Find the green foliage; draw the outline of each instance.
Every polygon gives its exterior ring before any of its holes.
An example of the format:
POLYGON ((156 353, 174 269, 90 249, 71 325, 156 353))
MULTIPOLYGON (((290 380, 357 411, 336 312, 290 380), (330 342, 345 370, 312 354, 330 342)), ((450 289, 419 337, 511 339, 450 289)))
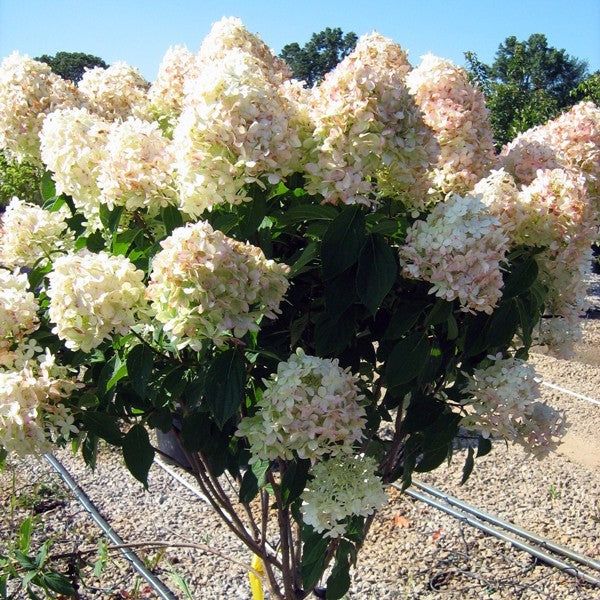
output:
POLYGON ((93 55, 80 52, 69 52, 61 51, 53 55, 48 55, 44 54, 34 59, 48 64, 54 73, 60 76, 64 79, 70 80, 76 83, 81 79, 86 70, 91 69, 95 67, 108 68, 107 63, 99 57, 93 55))
POLYGON ((38 204, 42 204, 42 198, 40 190, 40 174, 38 169, 33 165, 26 163, 17 163, 12 161, 2 152, 0 152, 0 211, 8 204, 13 197, 17 197, 22 200, 38 204))
POLYGON ((310 87, 324 79, 325 74, 332 70, 342 59, 352 52, 357 42, 358 38, 354 32, 345 33, 339 28, 327 28, 320 32, 313 34, 310 40, 302 47, 296 42, 285 45, 279 56, 289 64, 296 79, 303 80, 310 87))
POLYGON ((568 55, 564 49, 560 50, 550 46, 544 34, 532 34, 527 40, 519 42, 515 36, 509 37, 499 45, 494 62, 490 65, 482 63, 473 52, 466 52, 467 67, 473 79, 479 83, 485 93, 488 107, 491 113, 492 126, 497 144, 501 146, 513 139, 519 133, 555 117, 565 108, 575 103, 569 93, 582 82, 587 72, 587 63, 568 55))
POLYGON ((582 101, 590 101, 600 106, 600 70, 590 75, 579 84, 575 89, 571 90, 570 95, 571 100, 575 103, 582 101))

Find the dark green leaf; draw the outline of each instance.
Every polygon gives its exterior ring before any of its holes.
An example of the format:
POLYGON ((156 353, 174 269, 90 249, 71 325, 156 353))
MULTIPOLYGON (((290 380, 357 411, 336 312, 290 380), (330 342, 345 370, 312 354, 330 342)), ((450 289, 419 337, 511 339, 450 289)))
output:
POLYGON ((327 600, 339 600, 345 595, 351 584, 349 572, 350 566, 347 555, 344 552, 341 556, 339 552, 336 555, 336 560, 331 573, 327 580, 326 589, 327 587, 326 596, 327 600))
POLYGON ((469 446, 467 451, 467 455, 463 469, 461 482, 459 483, 462 485, 466 483, 472 472, 474 467, 474 452, 473 447, 469 446))
POLYGON ((124 209, 124 206, 116 206, 113 210, 109 210, 109 208, 104 204, 100 204, 99 216, 102 224, 105 228, 111 232, 115 232, 118 227, 120 221, 121 215, 124 209))
POLYGON ((458 324, 454 314, 451 313, 448 319, 448 331, 447 336, 448 340, 455 340, 458 336, 459 331, 458 330, 458 324))
POLYGON ((31 518, 26 518, 21 524, 18 537, 19 541, 19 548, 22 552, 26 553, 29 551, 32 532, 33 530, 33 523, 31 518))
POLYGON ((281 492, 283 504, 287 506, 296 500, 302 493, 305 487, 310 467, 310 460, 297 459, 288 463, 281 483, 281 492))
POLYGON ((355 205, 346 208, 331 222, 324 235, 321 246, 322 269, 325 279, 330 279, 355 264, 358 259, 365 240, 365 223, 363 215, 359 206, 355 205))
POLYGON ((173 416, 170 409, 167 407, 162 407, 154 410, 148 417, 147 422, 149 427, 155 429, 160 429, 163 433, 167 433, 171 430, 173 422, 173 416))
POLYGON ((248 240, 257 231, 263 220, 267 212, 267 201, 266 197, 262 192, 254 196, 253 200, 243 204, 239 210, 242 217, 239 225, 241 234, 248 240))
POLYGON ((249 468, 244 474, 239 491, 239 501, 246 504, 250 503, 259 491, 258 481, 256 476, 249 468))
POLYGON ((87 466, 95 470, 97 454, 98 446, 98 436, 90 432, 89 431, 86 435, 81 448, 83 458, 87 466))
POLYGON ((197 452, 203 449, 208 440, 210 432, 210 421, 207 414, 199 412, 185 415, 182 420, 181 436, 185 447, 189 452, 197 452))
POLYGON ((314 336, 316 353, 322 357, 340 354, 349 344, 354 336, 356 326, 354 310, 352 308, 339 315, 328 315, 324 313, 316 322, 314 336))
POLYGON ((329 540, 323 538, 322 535, 311 530, 307 536, 303 535, 304 541, 302 553, 301 566, 300 568, 302 581, 305 589, 312 589, 317 583, 321 577, 325 568, 325 562, 329 540))
POLYGON ((244 360, 242 354, 233 348, 218 355, 212 362, 207 373, 205 387, 205 396, 207 404, 221 429, 227 421, 238 409, 244 396, 245 380, 246 376, 244 360))
POLYGON ((489 347, 502 347, 508 345, 512 340, 520 323, 519 311, 515 299, 511 299, 501 304, 494 312, 491 318, 485 338, 486 342, 489 347))
POLYGON ((478 440, 477 458, 482 457, 486 455, 490 452, 492 448, 492 444, 489 438, 485 438, 481 435, 478 440))
POLYGON ((290 328, 290 343, 291 347, 296 347, 297 344, 308 324, 309 320, 309 314, 305 313, 297 319, 292 322, 290 328))
POLYGON ((452 314, 452 310, 453 304, 443 299, 438 299, 425 319, 425 326, 436 325, 446 322, 452 314))
POLYGON ((148 488, 147 479, 148 473, 154 459, 155 452, 150 443, 149 436, 143 424, 135 424, 129 431, 123 439, 123 454, 126 466, 135 478, 142 482, 145 487, 148 488))
POLYGON ((182 215, 176 207, 171 205, 169 205, 161 209, 161 215, 163 223, 164 223, 167 235, 171 235, 174 229, 182 227, 184 223, 182 215))
POLYGON ((292 278, 301 273, 306 271, 305 267, 313 260, 318 257, 318 244, 313 241, 308 244, 296 261, 295 261, 290 270, 289 277, 292 278))
POLYGON ((425 334, 414 332, 398 342, 392 351, 387 361, 385 373, 386 373, 387 386, 391 387, 402 384, 417 378, 424 369, 430 353, 430 344, 425 334))
POLYGON ((536 260, 533 257, 523 262, 515 265, 508 275, 504 284, 503 294, 503 298, 507 299, 518 295, 528 290, 533 284, 537 278, 539 270, 536 260))
POLYGON ((40 188, 42 199, 46 202, 53 200, 56 196, 56 191, 54 182, 52 178, 52 173, 49 171, 45 171, 41 179, 40 184, 40 188))
POLYGON ((397 265, 394 253, 381 235, 377 234, 370 234, 360 253, 356 278, 356 287, 360 300, 370 311, 374 315, 385 297, 392 287, 396 279, 397 271, 397 265))
POLYGON ((416 324, 422 311, 422 307, 416 308, 407 308, 401 307, 392 317, 383 337, 382 340, 392 340, 400 338, 416 324))
POLYGON ((222 213, 217 212, 212 214, 209 220, 214 229, 217 229, 226 234, 230 232, 236 225, 238 220, 238 216, 234 213, 226 212, 227 213, 220 212, 222 213))
POLYGON ((127 355, 126 362, 127 370, 131 386, 136 393, 143 399, 146 397, 146 389, 152 373, 153 362, 154 358, 152 350, 144 344, 138 344, 132 348, 127 355))
POLYGON ((332 206, 315 204, 317 205, 305 205, 293 206, 282 215, 279 220, 284 225, 288 225, 317 220, 332 221, 337 217, 338 211, 332 206))
POLYGON ((91 234, 86 238, 85 245, 87 249, 91 252, 97 253, 104 250, 106 244, 103 235, 99 229, 91 234))
POLYGON ((86 429, 111 444, 117 446, 121 446, 123 437, 118 425, 118 417, 99 412, 85 411, 81 417, 86 429))
POLYGON ((43 573, 41 576, 43 583, 51 590, 59 594, 66 596, 75 596, 77 593, 71 584, 68 578, 58 572, 52 571, 47 573, 43 573))

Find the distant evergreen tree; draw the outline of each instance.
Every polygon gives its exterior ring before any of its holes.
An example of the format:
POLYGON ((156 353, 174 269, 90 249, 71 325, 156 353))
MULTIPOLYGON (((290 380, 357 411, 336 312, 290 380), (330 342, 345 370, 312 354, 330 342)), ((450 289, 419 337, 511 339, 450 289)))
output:
POLYGON ((97 67, 107 68, 108 66, 103 59, 96 56, 79 52, 66 52, 62 51, 57 53, 53 56, 43 55, 35 59, 45 63, 51 67, 52 71, 65 79, 68 79, 76 83, 81 79, 86 69, 97 67))

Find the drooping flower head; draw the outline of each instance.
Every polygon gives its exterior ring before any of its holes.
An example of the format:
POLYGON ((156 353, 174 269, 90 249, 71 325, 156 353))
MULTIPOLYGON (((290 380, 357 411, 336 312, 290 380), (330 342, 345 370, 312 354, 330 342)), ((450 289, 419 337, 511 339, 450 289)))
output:
POLYGON ((39 320, 37 314, 39 307, 37 300, 34 295, 29 289, 28 279, 26 273, 13 272, 0 268, 0 352, 22 342, 27 335, 33 333, 39 326, 39 320))
POLYGON ((470 82, 466 71, 456 66, 450 61, 428 54, 422 58, 422 63, 407 75, 406 82, 410 91, 423 114, 425 123, 433 130, 441 150, 433 175, 434 186, 440 192, 442 197, 449 193, 464 194, 471 190, 474 184, 488 173, 495 162, 494 142, 489 112, 485 104, 484 94, 470 82))
POLYGON ((3 59, 0 68, 0 150, 5 151, 10 158, 19 162, 29 161, 35 164, 40 164, 40 154, 38 134, 46 115, 59 108, 76 105, 79 101, 76 88, 72 84, 53 73, 48 65, 15 52, 3 59))
POLYGON ((4 448, 7 452, 14 452, 21 456, 29 454, 38 455, 51 451, 52 443, 60 438, 69 439, 77 432, 72 413, 62 402, 80 385, 75 378, 67 374, 66 369, 55 364, 55 358, 47 349, 45 354, 31 359, 17 370, 7 371, 0 371, 0 448, 4 448))
POLYGON ((53 172, 53 179, 56 185, 57 194, 65 193, 71 196, 76 206, 91 223, 99 220, 100 194, 97 181, 99 174, 100 165, 105 155, 107 138, 111 123, 84 108, 57 110, 46 118, 40 135, 42 160, 48 169, 53 172))
POLYGON ((375 473, 377 464, 373 458, 362 455, 336 457, 316 464, 312 470, 313 477, 308 483, 302 495, 303 503, 301 509, 305 523, 312 526, 317 532, 324 533, 324 538, 337 538, 344 534, 348 526, 348 519, 353 516, 369 516, 388 501, 381 480, 375 473))
POLYGON ((408 231, 405 244, 400 249, 400 260, 405 276, 430 282, 432 286, 428 292, 448 301, 459 299, 462 311, 482 311, 490 315, 501 296, 503 281, 500 265, 508 248, 508 240, 498 218, 489 212, 479 197, 470 195, 463 197, 455 195, 444 202, 437 204, 425 220, 417 220, 408 231))
POLYGON ((314 462, 323 456, 351 455, 353 444, 363 438, 362 430, 366 422, 364 409, 359 405, 363 397, 358 386, 358 376, 339 366, 339 361, 306 355, 300 349, 286 361, 278 364, 277 371, 265 383, 265 389, 258 403, 256 415, 243 419, 236 435, 248 438, 253 460, 272 460, 276 458, 293 459, 296 452, 300 458, 308 458, 314 462))
POLYGON ((313 91, 311 118, 315 125, 312 153, 306 166, 307 176, 307 192, 322 195, 326 202, 351 204, 356 203, 370 204, 377 195, 397 195, 411 208, 423 208, 426 201, 428 167, 437 160, 438 149, 431 131, 425 124, 403 80, 410 67, 403 50, 390 40, 375 33, 360 38, 355 50, 340 63, 313 91))
POLYGON ((100 201, 112 210, 116 206, 123 206, 129 211, 140 209, 147 209, 151 215, 157 214, 161 207, 176 203, 176 193, 173 175, 173 158, 169 141, 162 133, 157 122, 144 121, 133 116, 123 121, 114 122, 111 126, 107 138, 97 182, 100 189, 100 201))
POLYGON ((116 333, 123 335, 129 332, 130 328, 141 320, 146 311, 145 298, 144 273, 136 268, 126 257, 102 252, 95 254, 83 249, 78 252, 63 256, 54 263, 53 270, 48 276, 50 284, 47 291, 50 298, 49 317, 55 325, 53 330, 65 343, 68 348, 88 352, 116 333))
POLYGON ((136 68, 130 66, 123 62, 117 62, 108 68, 96 67, 86 71, 79 82, 78 87, 87 108, 108 120, 124 119, 130 116, 144 116, 148 109, 148 103, 147 92, 149 85, 136 68))
POLYGON ((460 422, 465 428, 478 430, 485 438, 496 437, 519 444, 537 457, 541 458, 556 449, 566 429, 564 415, 537 401, 541 394, 533 366, 520 359, 512 358, 504 359, 499 355, 488 359, 489 365, 474 370, 464 391, 467 398, 464 403, 469 414, 460 422))
POLYGON ((69 215, 67 207, 55 212, 50 212, 38 206, 22 201, 15 197, 10 202, 0 220, 0 264, 10 268, 17 267, 27 267, 32 268, 38 264, 50 262, 57 253, 70 251, 74 245, 74 234, 68 230, 68 226, 65 220, 69 215))
POLYGON ((161 244, 162 249, 153 259, 151 276, 148 288, 148 297, 157 320, 164 324, 164 329, 179 347, 189 346, 197 351, 209 340, 219 345, 232 336, 241 337, 249 331, 258 331, 261 318, 275 318, 281 301, 288 287, 286 276, 289 267, 266 259, 260 248, 237 241, 212 228, 207 222, 199 222, 175 229, 161 244))
POLYGON ((293 107, 290 102, 279 93, 279 88, 269 82, 257 61, 250 53, 233 48, 218 61, 204 67, 200 78, 196 79, 173 135, 173 143, 179 187, 181 209, 195 218, 218 203, 238 204, 247 199, 245 186, 263 177, 274 183, 294 171, 300 159, 300 141, 295 126, 293 107))

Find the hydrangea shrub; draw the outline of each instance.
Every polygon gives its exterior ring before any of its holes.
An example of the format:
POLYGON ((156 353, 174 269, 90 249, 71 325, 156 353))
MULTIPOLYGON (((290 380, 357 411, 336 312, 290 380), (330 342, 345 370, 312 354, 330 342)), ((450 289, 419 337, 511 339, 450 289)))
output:
POLYGON ((46 169, 40 185, 45 206, 34 206, 29 198, 13 198, 0 221, 0 458, 9 453, 40 455, 70 441, 93 466, 101 439, 122 449, 126 466, 144 485, 156 451, 151 430, 173 433, 203 492, 264 567, 264 583, 275 598, 305 599, 321 581, 329 598, 342 598, 350 585, 349 572, 391 481, 410 486, 413 473, 436 469, 455 453, 457 437, 467 442, 464 480, 497 440, 517 444, 538 460, 557 447, 567 426, 563 415, 541 402, 535 373, 527 361, 531 345, 544 342, 553 352, 569 352, 585 307, 583 278, 598 231, 598 106, 583 102, 552 122, 521 135, 496 157, 484 97, 457 66, 429 54, 415 69, 400 46, 378 34, 370 34, 315 88, 291 79, 289 68, 236 18, 217 22, 196 54, 180 46, 169 49, 152 86, 125 63, 86 72, 77 89, 49 72, 47 66, 15 53, 0 65, 0 152, 46 169))

